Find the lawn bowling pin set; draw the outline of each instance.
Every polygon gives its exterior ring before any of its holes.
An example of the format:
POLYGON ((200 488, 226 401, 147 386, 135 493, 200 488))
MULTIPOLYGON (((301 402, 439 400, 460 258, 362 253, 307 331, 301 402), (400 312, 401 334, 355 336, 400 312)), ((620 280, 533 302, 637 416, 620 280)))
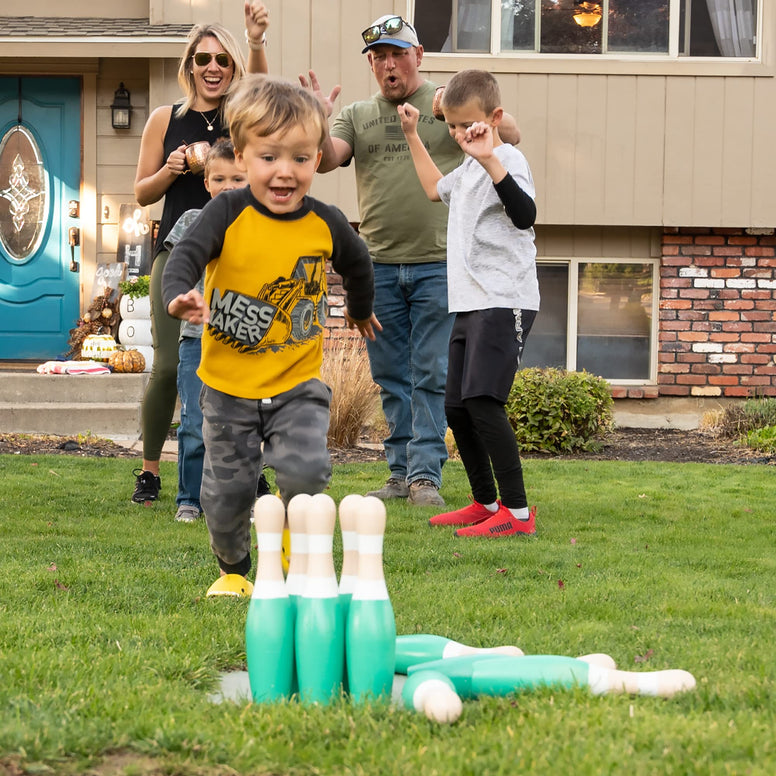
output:
POLYGON ((390 698, 395 666, 396 632, 394 615, 383 573, 383 540, 386 520, 384 503, 373 497, 347 496, 340 506, 343 553, 342 573, 338 584, 332 551, 337 507, 329 495, 295 496, 287 505, 291 549, 287 578, 282 577, 282 543, 284 508, 280 498, 265 495, 255 503, 254 518, 259 550, 256 580, 246 623, 246 649, 252 698, 257 702, 273 702, 298 694, 300 701, 327 704, 341 695, 344 686, 355 701, 390 698))
POLYGON ((246 623, 246 648, 251 694, 255 702, 271 702, 298 696, 302 702, 329 703, 345 690, 354 701, 390 698, 395 672, 408 675, 401 692, 402 705, 440 723, 454 723, 462 712, 462 700, 487 695, 505 695, 550 686, 559 688, 586 687, 594 694, 625 693, 668 698, 697 686, 692 674, 681 670, 645 672, 619 671, 610 656, 596 653, 575 658, 553 655, 527 655, 515 646, 476 648, 435 634, 396 635, 394 615, 383 573, 385 506, 377 498, 352 495, 343 498, 339 511, 343 550, 342 573, 337 583, 332 551, 337 508, 329 495, 298 495, 289 502, 287 513, 291 549, 287 577, 283 579, 282 540, 286 510, 280 498, 265 495, 256 502, 254 517, 259 553, 256 576, 246 623))

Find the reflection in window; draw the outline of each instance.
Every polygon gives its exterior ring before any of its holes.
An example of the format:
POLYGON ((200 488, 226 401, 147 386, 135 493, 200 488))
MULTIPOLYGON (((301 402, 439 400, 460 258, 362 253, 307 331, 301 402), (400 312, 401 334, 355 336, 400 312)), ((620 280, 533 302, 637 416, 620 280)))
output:
POLYGON ((26 128, 15 124, 0 141, 0 243, 11 258, 20 261, 29 258, 38 248, 42 239, 47 216, 48 201, 45 171, 38 146, 33 137, 26 128))
POLYGON ((755 57, 757 34, 757 0, 611 0, 415 0, 415 25, 425 50, 431 52, 480 53, 535 52, 541 53, 590 54, 621 53, 669 55, 670 40, 679 41, 674 49, 680 56, 755 57), (491 29, 492 24, 499 25, 494 36, 491 29), (491 47, 494 39, 498 42, 496 51, 491 47), (676 26, 671 28, 672 17, 676 26))
POLYGON ((541 297, 541 308, 528 338, 521 366, 555 367, 587 371, 611 381, 632 381, 648 382, 652 377, 652 344, 656 335, 653 318, 654 282, 655 265, 651 263, 611 263, 579 261, 564 263, 539 263, 537 268, 541 297))
POLYGON ((620 379, 649 379, 650 336, 652 327, 652 264, 620 264, 584 263, 579 265, 579 275, 577 327, 577 369, 603 376, 611 376, 620 379))
POLYGON ((528 338, 521 363, 522 368, 531 366, 567 368, 569 270, 568 264, 546 264, 538 263, 537 272, 541 297, 540 311, 535 320, 528 338))

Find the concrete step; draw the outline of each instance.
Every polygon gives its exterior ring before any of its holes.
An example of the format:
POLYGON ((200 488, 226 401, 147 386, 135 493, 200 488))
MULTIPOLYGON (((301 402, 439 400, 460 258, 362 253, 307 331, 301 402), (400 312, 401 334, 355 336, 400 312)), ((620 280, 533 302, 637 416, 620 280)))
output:
POLYGON ((7 433, 27 433, 69 435, 90 433, 113 438, 136 439, 140 436, 140 406, 149 375, 145 373, 133 374, 87 375, 42 375, 32 372, 5 372, 0 372, 0 430, 7 433))

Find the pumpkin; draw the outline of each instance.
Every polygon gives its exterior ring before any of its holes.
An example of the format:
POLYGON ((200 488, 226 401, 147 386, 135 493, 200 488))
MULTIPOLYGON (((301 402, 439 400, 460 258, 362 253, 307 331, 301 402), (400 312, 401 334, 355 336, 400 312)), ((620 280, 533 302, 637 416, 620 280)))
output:
POLYGON ((142 353, 136 350, 117 350, 110 354, 108 361, 109 366, 116 372, 121 373, 139 373, 144 371, 145 367, 145 359, 142 353))
POLYGON ((115 352, 117 348, 117 344, 115 340, 112 336, 105 334, 89 334, 83 341, 80 355, 82 360, 107 361, 111 353, 115 352))

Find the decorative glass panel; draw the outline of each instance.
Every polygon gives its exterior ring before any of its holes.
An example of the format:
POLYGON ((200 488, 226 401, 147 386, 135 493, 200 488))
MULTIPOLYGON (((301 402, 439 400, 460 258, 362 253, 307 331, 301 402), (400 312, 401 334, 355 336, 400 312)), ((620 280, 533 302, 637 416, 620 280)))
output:
POLYGON ((22 262, 31 257, 39 247, 44 234, 48 213, 49 197, 46 173, 42 161, 40 150, 31 133, 24 126, 16 125, 7 132, 0 142, 0 244, 13 260, 22 262))

